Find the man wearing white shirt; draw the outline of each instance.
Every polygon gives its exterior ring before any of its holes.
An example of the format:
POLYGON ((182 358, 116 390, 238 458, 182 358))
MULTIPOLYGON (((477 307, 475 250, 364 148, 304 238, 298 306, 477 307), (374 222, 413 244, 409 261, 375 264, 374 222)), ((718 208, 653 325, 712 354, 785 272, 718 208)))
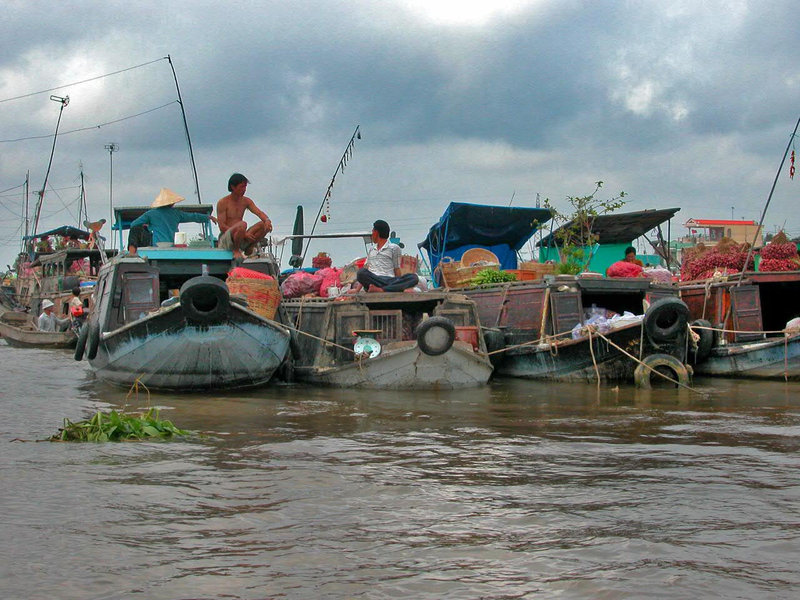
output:
POLYGON ((70 322, 70 319, 61 319, 55 316, 54 311, 54 303, 48 299, 43 300, 41 307, 43 311, 39 317, 37 322, 37 326, 40 331, 50 332, 65 331, 70 322))
POLYGON ((401 250, 399 246, 388 241, 390 230, 389 224, 382 220, 377 220, 373 225, 372 240, 375 245, 368 253, 367 260, 364 267, 357 272, 357 281, 369 292, 400 292, 416 286, 419 280, 415 273, 401 274, 400 269, 401 250))

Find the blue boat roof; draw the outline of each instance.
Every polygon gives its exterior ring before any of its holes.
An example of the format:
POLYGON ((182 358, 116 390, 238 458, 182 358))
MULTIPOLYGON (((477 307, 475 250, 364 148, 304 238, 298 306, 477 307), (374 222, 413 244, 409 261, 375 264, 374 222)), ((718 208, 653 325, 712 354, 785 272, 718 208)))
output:
POLYGON ((30 240, 52 235, 67 236, 78 239, 88 239, 90 232, 71 226, 65 225, 67 226, 61 226, 47 231, 41 232, 26 236, 23 236, 23 240, 30 240))

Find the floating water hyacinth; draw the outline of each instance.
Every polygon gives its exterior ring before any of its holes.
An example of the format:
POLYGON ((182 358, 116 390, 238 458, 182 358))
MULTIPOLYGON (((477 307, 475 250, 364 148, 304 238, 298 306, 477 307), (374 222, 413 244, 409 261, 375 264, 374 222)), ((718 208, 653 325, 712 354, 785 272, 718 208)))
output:
POLYGON ((191 433, 177 428, 168 420, 159 419, 159 411, 153 407, 143 413, 131 414, 114 410, 108 413, 98 412, 89 420, 74 422, 64 418, 64 426, 57 434, 51 437, 49 441, 81 441, 96 442, 119 441, 133 441, 151 439, 165 439, 174 436, 184 436, 191 433))

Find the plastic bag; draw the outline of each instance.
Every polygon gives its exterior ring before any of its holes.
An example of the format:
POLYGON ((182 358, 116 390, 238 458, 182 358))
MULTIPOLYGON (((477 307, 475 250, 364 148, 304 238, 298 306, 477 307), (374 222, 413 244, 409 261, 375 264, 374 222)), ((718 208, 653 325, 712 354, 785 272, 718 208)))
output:
POLYGON ((606 272, 607 277, 614 278, 635 277, 639 277, 643 275, 643 267, 627 261, 618 261, 609 266, 606 272))

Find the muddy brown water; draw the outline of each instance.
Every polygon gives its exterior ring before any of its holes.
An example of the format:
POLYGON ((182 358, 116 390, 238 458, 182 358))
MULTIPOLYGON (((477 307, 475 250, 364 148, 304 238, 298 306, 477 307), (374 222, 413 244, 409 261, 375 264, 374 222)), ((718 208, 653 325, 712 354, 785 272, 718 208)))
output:
POLYGON ((34 443, 56 432, 65 417, 79 421, 100 408, 141 408, 148 400, 97 382, 85 362, 76 364, 69 352, 13 349, 0 342, 3 383, 0 387, 0 598, 161 599, 192 598, 793 598, 800 587, 800 454, 800 383, 695 380, 703 396, 672 388, 643 392, 627 386, 597 388, 588 384, 547 384, 503 378, 482 389, 451 392, 380 392, 277 385, 254 391, 188 396, 153 394, 149 401, 178 426, 201 434, 171 442, 86 444, 34 443))

